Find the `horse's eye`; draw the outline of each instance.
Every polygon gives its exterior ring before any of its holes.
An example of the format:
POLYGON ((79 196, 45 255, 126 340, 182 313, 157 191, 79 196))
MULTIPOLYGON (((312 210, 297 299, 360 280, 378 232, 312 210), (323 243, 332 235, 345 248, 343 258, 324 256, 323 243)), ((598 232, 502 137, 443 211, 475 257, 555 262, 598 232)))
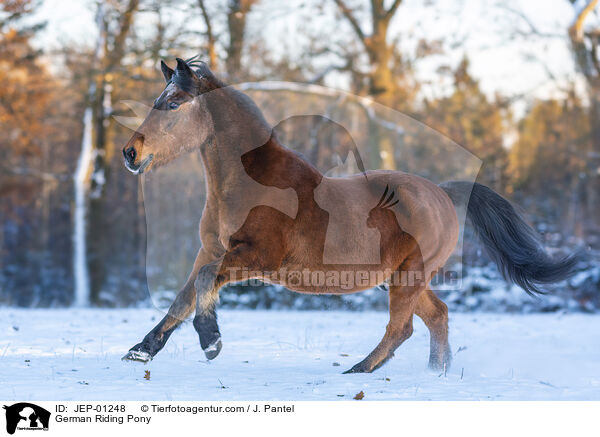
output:
POLYGON ((180 106, 180 104, 175 102, 170 102, 168 105, 169 109, 171 110, 175 110, 179 108, 180 106))

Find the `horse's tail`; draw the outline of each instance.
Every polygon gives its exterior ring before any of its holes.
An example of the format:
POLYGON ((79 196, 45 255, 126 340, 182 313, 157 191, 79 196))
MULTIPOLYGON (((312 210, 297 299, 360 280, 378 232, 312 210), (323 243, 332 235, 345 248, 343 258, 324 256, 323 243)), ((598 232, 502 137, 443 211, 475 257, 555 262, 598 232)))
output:
POLYGON ((529 294, 538 293, 544 293, 537 287, 541 284, 553 283, 567 278, 572 275, 579 259, 579 255, 568 256, 556 259, 551 257, 544 249, 535 231, 529 226, 508 201, 486 186, 476 183, 452 181, 440 185, 455 205, 468 203, 467 216, 471 221, 476 232, 491 258, 496 263, 504 278, 517 284, 529 294))

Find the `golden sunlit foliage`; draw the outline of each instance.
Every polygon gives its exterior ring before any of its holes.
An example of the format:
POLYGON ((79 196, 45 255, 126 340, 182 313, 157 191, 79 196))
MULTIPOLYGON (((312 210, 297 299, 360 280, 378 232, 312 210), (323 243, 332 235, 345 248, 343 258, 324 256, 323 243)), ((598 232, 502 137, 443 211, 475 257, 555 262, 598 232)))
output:
POLYGON ((465 57, 453 73, 454 83, 454 91, 448 96, 433 100, 426 100, 422 111, 419 116, 421 121, 447 136, 460 145, 464 147, 483 161, 483 168, 480 177, 481 182, 502 191, 502 184, 506 159, 506 150, 503 143, 503 139, 510 121, 510 114, 499 96, 494 100, 489 99, 480 88, 478 81, 471 76, 469 70, 469 61, 465 57))
POLYGON ((38 143, 37 139, 45 135, 48 128, 39 122, 44 118, 51 92, 49 85, 50 79, 40 67, 27 56, 29 49, 27 38, 21 35, 16 30, 12 29, 0 36, 0 82, 4 83, 0 90, 0 129, 4 134, 0 141, 6 141, 7 146, 24 153, 35 153, 38 149, 38 143))
POLYGON ((565 101, 556 100, 536 101, 526 116, 519 124, 518 129, 519 135, 509 154, 509 168, 512 184, 516 189, 545 190, 553 186, 564 190, 573 175, 577 176, 585 167, 585 153, 589 146, 589 136, 587 132, 588 119, 586 111, 578 97, 572 94, 565 101))
MULTIPOLYGON (((48 134, 48 127, 44 122, 52 92, 52 79, 38 60, 35 52, 29 43, 30 35, 27 31, 20 31, 11 26, 11 22, 5 22, 0 28, 0 86, 0 130, 2 134, 0 141, 2 148, 8 147, 21 154, 32 154, 39 153, 40 139, 48 134)), ((18 2, 14 1, 3 4, 4 10, 15 13, 28 7, 29 2, 18 2)))

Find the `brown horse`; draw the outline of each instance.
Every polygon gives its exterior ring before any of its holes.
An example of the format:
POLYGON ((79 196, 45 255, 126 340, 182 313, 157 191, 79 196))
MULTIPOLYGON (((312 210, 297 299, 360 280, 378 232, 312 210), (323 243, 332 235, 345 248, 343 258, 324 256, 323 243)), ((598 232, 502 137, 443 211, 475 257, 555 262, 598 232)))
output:
POLYGON ((160 63, 167 84, 147 117, 123 149, 126 167, 134 173, 141 173, 168 162, 185 151, 200 150, 205 171, 207 198, 200 225, 201 248, 197 254, 192 272, 162 321, 125 355, 124 359, 148 361, 161 350, 172 332, 197 308, 193 324, 208 359, 215 359, 222 347, 215 309, 220 287, 229 282, 257 277, 305 293, 350 293, 373 287, 385 281, 389 283, 389 321, 381 343, 364 359, 347 372, 370 372, 381 366, 412 333, 413 313, 421 317, 430 330, 431 344, 429 365, 437 370, 450 364, 447 306, 428 288, 429 281, 445 263, 456 245, 459 233, 455 204, 468 201, 467 213, 488 251, 505 276, 530 292, 540 292, 536 285, 557 281, 572 273, 576 257, 552 260, 540 245, 533 231, 506 200, 483 185, 453 182, 438 186, 420 177, 396 171, 371 171, 345 178, 328 178, 295 153, 281 145, 260 111, 249 97, 219 81, 205 65, 178 59, 175 71, 160 63))

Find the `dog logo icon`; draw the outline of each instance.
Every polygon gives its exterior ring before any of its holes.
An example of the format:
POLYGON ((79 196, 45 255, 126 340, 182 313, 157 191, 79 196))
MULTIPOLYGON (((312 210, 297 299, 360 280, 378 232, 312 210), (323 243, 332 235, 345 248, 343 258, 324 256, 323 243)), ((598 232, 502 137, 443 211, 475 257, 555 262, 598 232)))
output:
POLYGON ((41 430, 48 431, 49 423, 51 413, 45 409, 34 404, 28 403, 18 403, 10 406, 2 406, 6 411, 6 429, 9 434, 14 434, 16 430, 41 430))

